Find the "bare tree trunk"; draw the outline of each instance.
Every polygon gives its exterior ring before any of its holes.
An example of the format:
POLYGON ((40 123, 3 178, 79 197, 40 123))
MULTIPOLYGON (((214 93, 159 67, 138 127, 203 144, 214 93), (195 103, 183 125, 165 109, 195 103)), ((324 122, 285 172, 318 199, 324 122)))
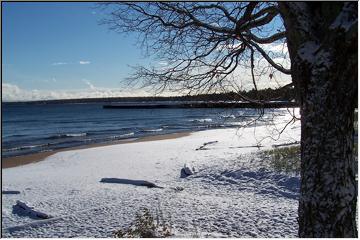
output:
POLYGON ((341 14, 351 20, 353 16, 351 11, 357 7, 357 2, 353 5, 346 3, 279 3, 287 32, 287 38, 289 51, 292 62, 292 78, 298 94, 298 99, 301 109, 301 191, 298 211, 299 215, 299 237, 357 237, 356 214, 357 192, 355 176, 353 151, 354 141, 354 112, 357 89, 357 27, 350 24, 341 26, 341 14), (349 12, 343 11, 350 8, 349 12))

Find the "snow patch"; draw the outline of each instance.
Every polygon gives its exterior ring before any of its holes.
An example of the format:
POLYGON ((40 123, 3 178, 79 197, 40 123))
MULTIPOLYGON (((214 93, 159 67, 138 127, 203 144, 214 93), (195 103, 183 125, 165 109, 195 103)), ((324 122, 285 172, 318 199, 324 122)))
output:
POLYGON ((321 49, 321 45, 318 43, 314 41, 308 41, 304 43, 303 43, 298 50, 298 56, 299 56, 301 60, 305 61, 314 66, 316 66, 317 67, 312 70, 316 71, 329 69, 331 66, 332 61, 331 60, 331 56, 330 52, 326 51, 325 49, 321 49))
POLYGON ((219 185, 232 185, 233 188, 237 188, 238 190, 243 191, 251 192, 255 194, 262 194, 267 195, 270 197, 283 197, 293 199, 298 199, 300 184, 300 176, 291 176, 274 172, 263 168, 256 169, 252 169, 248 167, 243 167, 245 168, 234 170, 226 169, 222 171, 219 168, 219 171, 214 173, 213 171, 209 173, 210 172, 205 171, 200 174, 197 178, 203 178, 202 180, 205 182, 211 182, 215 183, 219 185))
POLYGON ((308 41, 304 43, 303 43, 299 49, 298 52, 298 56, 303 60, 309 62, 307 63, 313 64, 315 61, 315 53, 320 47, 321 46, 317 43, 313 41, 308 41))
POLYGON ((353 5, 357 3, 345 2, 342 10, 335 20, 330 26, 330 29, 335 29, 337 28, 344 29, 346 33, 352 26, 358 22, 357 17, 356 6, 354 7, 353 5))
MULTIPOLYGON (((165 218, 170 218, 176 236, 192 237, 196 231, 203 237, 297 237, 297 191, 298 176, 279 174, 260 167, 262 159, 256 157, 256 148, 246 146, 257 146, 260 140, 264 150, 274 145, 300 141, 300 122, 286 128, 276 143, 268 137, 271 131, 271 125, 235 129, 215 129, 197 132, 185 137, 158 141, 138 142, 59 152, 40 162, 12 168, 3 169, 2 183, 3 189, 14 190, 22 190, 20 195, 3 194, 2 199, 2 237, 112 237, 114 231, 129 226, 141 208, 147 208, 155 212, 160 207, 165 218), (48 212, 57 217, 45 220, 39 220, 13 213, 12 209, 19 195, 23 203, 28 202, 42 212, 48 212), (127 182, 139 184, 146 180, 155 180, 164 189, 151 189, 122 183, 127 182), (218 140, 209 151, 195 151, 196 147, 212 140, 218 140), (185 164, 192 172, 195 167, 196 173, 185 178, 180 178, 179 172, 185 164), (114 176, 111 182, 119 182, 123 184, 99 183, 99 180, 108 176, 114 176)), ((289 114, 275 117, 273 125, 280 129, 292 118, 289 114)))

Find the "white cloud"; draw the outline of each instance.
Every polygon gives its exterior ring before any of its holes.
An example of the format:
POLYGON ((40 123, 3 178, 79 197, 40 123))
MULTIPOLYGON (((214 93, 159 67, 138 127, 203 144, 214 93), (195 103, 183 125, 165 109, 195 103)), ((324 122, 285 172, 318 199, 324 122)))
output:
POLYGON ((37 80, 40 82, 46 83, 57 82, 56 78, 54 77, 50 78, 52 79, 37 80))
POLYGON ((158 65, 165 66, 169 65, 168 64, 168 62, 164 61, 160 61, 159 60, 158 65))
POLYGON ((10 84, 4 83, 2 83, 2 100, 7 101, 11 101, 18 96, 23 95, 22 91, 18 86, 10 84))
POLYGON ((88 86, 90 86, 88 87, 92 90, 96 89, 94 85, 87 80, 86 79, 82 79, 83 82, 88 86))
MULTIPOLYGON (((268 66, 268 62, 263 62, 264 65, 259 68, 255 68, 255 74, 256 74, 255 78, 256 84, 258 89, 271 88, 277 88, 285 85, 291 82, 291 76, 283 74, 278 71, 273 72, 269 70, 262 72, 264 66, 268 66), (272 75, 270 78, 270 73, 272 75)), ((228 90, 236 91, 237 90, 250 90, 254 88, 251 74, 250 67, 238 66, 234 72, 228 79, 229 82, 227 86, 229 86, 228 90)))
POLYGON ((150 96, 154 96, 150 91, 143 89, 130 89, 96 88, 90 83, 93 88, 91 88, 89 84, 90 89, 66 90, 39 90, 35 89, 31 90, 26 90, 21 88, 14 84, 2 83, 2 101, 29 101, 42 100, 65 99, 90 98, 98 98, 121 97, 127 97, 150 96))
POLYGON ((92 63, 89 61, 81 60, 77 62, 55 62, 50 65, 54 66, 67 65, 79 64, 82 65, 86 65, 92 63))
POLYGON ((51 64, 54 66, 65 65, 70 64, 66 62, 55 62, 51 64))
POLYGON ((270 44, 264 44, 260 46, 266 51, 281 54, 288 54, 288 50, 287 45, 286 43, 274 43, 270 44))

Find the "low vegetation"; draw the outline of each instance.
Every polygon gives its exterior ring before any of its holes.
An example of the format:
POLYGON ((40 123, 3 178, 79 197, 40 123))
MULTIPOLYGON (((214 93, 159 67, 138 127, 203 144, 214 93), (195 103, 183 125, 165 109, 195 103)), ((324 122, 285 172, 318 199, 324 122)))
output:
POLYGON ((262 157, 269 160, 268 163, 275 171, 289 173, 294 173, 299 174, 300 172, 300 147, 301 146, 297 145, 295 146, 283 147, 275 148, 270 150, 266 150, 261 153, 262 157))
MULTIPOLYGON (((262 158, 266 159, 266 164, 276 171, 281 172, 287 173, 291 173, 300 174, 300 166, 301 160, 300 153, 300 146, 298 145, 296 146, 276 148, 270 150, 266 150, 260 153, 262 158)), ((358 144, 356 139, 354 146, 354 151, 353 151, 355 159, 355 172, 357 172, 358 166, 358 144)))
POLYGON ((169 237, 173 235, 171 225, 165 221, 161 212, 156 214, 156 219, 152 214, 149 209, 145 208, 137 214, 134 222, 125 230, 121 229, 114 232, 114 237, 119 238, 164 238, 169 237))

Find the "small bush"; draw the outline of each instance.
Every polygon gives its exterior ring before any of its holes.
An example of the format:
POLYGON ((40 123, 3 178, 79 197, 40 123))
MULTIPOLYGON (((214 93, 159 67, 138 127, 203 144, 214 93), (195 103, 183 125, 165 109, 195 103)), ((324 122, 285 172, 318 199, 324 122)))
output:
POLYGON ((294 173, 299 174, 300 170, 300 146, 292 146, 290 147, 286 147, 276 148, 269 150, 265 151, 262 153, 265 157, 270 159, 269 163, 272 168, 277 171, 281 172, 290 173, 294 173))
POLYGON ((171 227, 162 219, 161 223, 158 215, 156 223, 154 218, 149 209, 145 208, 139 213, 137 213, 135 220, 128 229, 124 230, 119 230, 114 233, 114 236, 118 238, 163 238, 172 236, 171 227))

